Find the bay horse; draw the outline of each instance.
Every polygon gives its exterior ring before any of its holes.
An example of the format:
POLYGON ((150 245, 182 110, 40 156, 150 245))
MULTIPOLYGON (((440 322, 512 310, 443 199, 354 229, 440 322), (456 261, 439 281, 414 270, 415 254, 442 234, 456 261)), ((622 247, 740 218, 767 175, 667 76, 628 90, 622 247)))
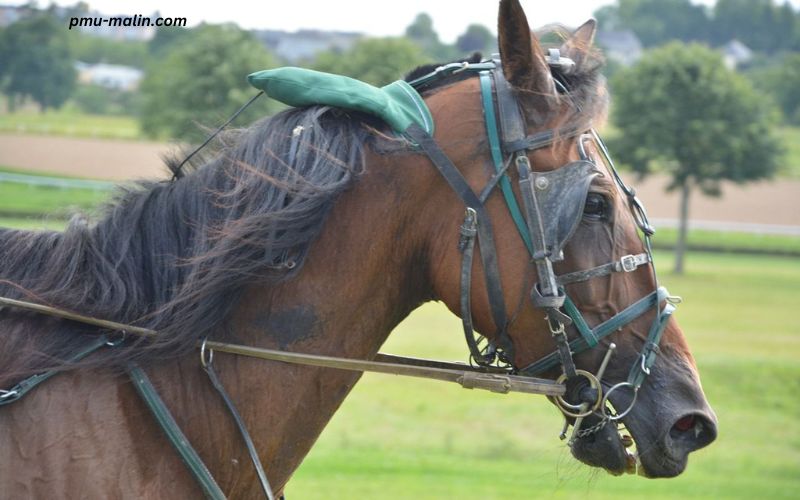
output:
MULTIPOLYGON (((592 45, 596 24, 591 20, 569 35, 557 49, 546 54, 517 0, 500 1, 498 40, 502 66, 495 71, 495 94, 485 94, 476 71, 448 71, 428 80, 429 67, 411 73, 437 127, 431 140, 421 133, 399 136, 371 115, 321 105, 290 109, 223 137, 219 151, 187 174, 170 182, 144 182, 120 194, 95 223, 76 216, 63 232, 0 229, 0 294, 159 331, 156 340, 127 338, 80 361, 70 363, 71 355, 99 334, 96 327, 10 308, 0 310, 0 389, 5 389, 36 373, 57 368, 58 373, 17 402, 0 407, 0 483, 9 498, 191 498, 203 494, 124 374, 126 363, 136 362, 148 373, 178 424, 228 497, 249 498, 261 494, 256 473, 224 403, 209 385, 195 349, 199 338, 221 339, 264 348, 371 360, 394 327, 421 303, 438 299, 489 342, 473 354, 473 361, 524 374, 558 350, 557 358, 541 370, 549 379, 571 371, 565 385, 580 397, 555 402, 575 427, 584 419, 583 432, 569 441, 575 458, 618 475, 629 468, 631 458, 614 424, 620 419, 635 439, 642 475, 669 478, 685 470, 688 455, 716 438, 716 418, 702 391, 694 361, 675 319, 658 311, 668 297, 658 292, 647 242, 640 239, 636 228, 650 229, 632 192, 619 181, 599 140, 583 134, 604 117, 607 101, 598 55, 592 45), (496 149, 486 123, 486 97, 500 101, 512 96, 525 123, 518 147, 496 149), (486 191, 485 204, 465 213, 465 201, 504 179, 511 198, 523 200, 533 253, 499 189, 486 191), (573 353, 588 325, 610 325, 592 348, 573 353), (548 189, 548 178, 560 183, 559 192, 573 194, 541 205, 530 201, 548 189), (586 401, 586 384, 569 382, 605 370, 601 387, 586 401), (457 192, 439 170, 449 162, 470 189, 457 192), (628 311, 644 296, 655 305, 633 315, 628 311), (462 265, 477 232, 476 259, 462 265), (492 226, 494 253, 481 230, 492 226), (559 240, 546 249, 542 244, 552 232, 559 240), (501 172, 496 172, 492 155, 500 151, 501 172), (504 81, 511 88, 504 99, 498 90, 504 81), (617 353, 605 367, 611 341, 617 353), (582 412, 587 401, 597 401, 594 411, 582 412)), ((254 441, 273 487, 280 492, 361 374, 355 372, 219 355, 214 363, 254 441)), ((502 125, 510 130, 509 108, 498 102, 502 125)))

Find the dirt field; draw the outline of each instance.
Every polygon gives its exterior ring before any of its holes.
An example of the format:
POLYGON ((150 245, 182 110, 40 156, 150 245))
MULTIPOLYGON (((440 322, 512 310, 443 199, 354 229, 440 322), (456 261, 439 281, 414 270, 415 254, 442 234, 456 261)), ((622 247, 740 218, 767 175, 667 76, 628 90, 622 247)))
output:
MULTIPOLYGON (((7 134, 0 134, 0 165, 58 174, 101 179, 118 180, 167 176, 160 156, 174 148, 168 144, 156 143, 7 134)), ((694 221, 706 223, 719 222, 734 229, 737 224, 763 224, 800 227, 800 180, 779 180, 743 185, 726 184, 723 189, 723 197, 716 199, 696 195, 692 198, 691 217, 694 221)), ((637 191, 646 204, 649 214, 661 224, 669 225, 678 216, 678 199, 676 194, 665 194, 666 178, 657 176, 636 184, 637 191)), ((633 181, 632 176, 628 175, 629 181, 633 181)))

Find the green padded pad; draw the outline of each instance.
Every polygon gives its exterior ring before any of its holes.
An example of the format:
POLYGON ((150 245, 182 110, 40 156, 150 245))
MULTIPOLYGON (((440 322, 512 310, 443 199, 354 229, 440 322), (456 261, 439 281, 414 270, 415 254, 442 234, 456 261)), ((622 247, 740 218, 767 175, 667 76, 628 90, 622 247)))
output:
POLYGON ((331 74, 295 67, 284 67, 252 73, 247 77, 250 84, 263 91, 272 98, 291 106, 299 107, 313 105, 325 105, 363 112, 381 118, 396 131, 402 133, 413 123, 417 124, 432 136, 434 127, 432 116, 423 100, 414 88, 404 81, 396 81, 381 88, 344 76, 331 74))

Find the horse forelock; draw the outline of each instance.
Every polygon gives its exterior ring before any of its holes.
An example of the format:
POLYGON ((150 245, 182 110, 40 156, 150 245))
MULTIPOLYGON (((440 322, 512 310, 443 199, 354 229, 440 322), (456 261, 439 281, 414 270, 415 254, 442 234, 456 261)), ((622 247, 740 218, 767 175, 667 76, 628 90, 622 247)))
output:
MULTIPOLYGON (((89 315, 159 330, 158 341, 101 351, 89 364, 116 364, 126 360, 164 357, 191 350, 199 338, 224 335, 222 327, 245 286, 252 283, 275 284, 294 276, 302 266, 310 246, 319 233, 336 198, 354 182, 364 169, 364 151, 374 134, 366 122, 330 108, 320 106, 285 111, 245 129, 226 132, 212 160, 191 169, 185 177, 172 182, 142 182, 120 189, 95 222, 76 215, 63 232, 36 232, 5 230, 0 233, 0 295, 37 302, 89 315)), ((57 329, 52 322, 7 309, 0 311, 0 329, 9 332, 0 351, 0 366, 16 367, 14 375, 5 370, 2 376, 21 376, 54 365, 74 351, 78 339, 62 343, 64 322, 57 329)))

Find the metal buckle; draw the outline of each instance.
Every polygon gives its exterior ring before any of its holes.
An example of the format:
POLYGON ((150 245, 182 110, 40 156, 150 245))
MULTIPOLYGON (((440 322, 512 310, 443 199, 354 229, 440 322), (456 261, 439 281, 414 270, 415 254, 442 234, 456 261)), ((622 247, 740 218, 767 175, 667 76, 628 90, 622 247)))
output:
POLYGON ((620 264, 621 270, 627 273, 631 272, 636 270, 638 266, 637 265, 636 256, 629 254, 622 257, 619 262, 620 264))
POLYGON ((0 402, 4 401, 8 399, 12 399, 18 395, 18 391, 13 389, 11 390, 0 390, 0 402))

